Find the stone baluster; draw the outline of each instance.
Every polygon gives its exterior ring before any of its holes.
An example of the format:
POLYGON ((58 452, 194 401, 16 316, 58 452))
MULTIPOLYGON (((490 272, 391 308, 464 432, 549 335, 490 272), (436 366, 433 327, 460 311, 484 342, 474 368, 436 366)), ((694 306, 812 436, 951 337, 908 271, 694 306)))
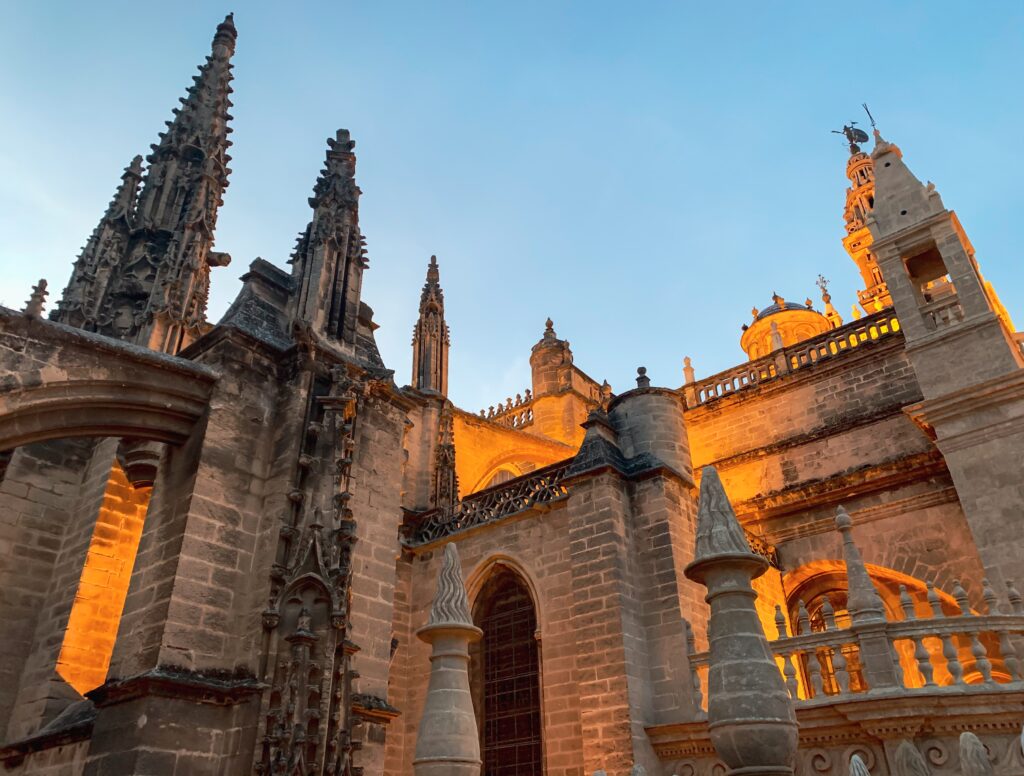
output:
MULTIPOLYGON (((999 648, 1011 679, 1016 682, 1022 679, 1021 664, 1009 633, 1002 629, 997 632, 999 648)), ((999 614, 998 598, 989 580, 986 578, 982 580, 983 588, 982 596, 986 606, 986 610, 989 615, 999 614)))
POLYGON ((824 684, 821 666, 816 649, 811 648, 804 653, 806 657, 809 679, 811 687, 811 692, 808 697, 815 698, 824 695, 824 684))
POLYGON ((960 610, 961 615, 966 616, 970 616, 973 614, 970 607, 968 594, 958 579, 953 579, 953 590, 952 594, 960 610))
POLYGON ((810 626, 809 615, 804 602, 802 599, 798 601, 798 630, 800 635, 810 634, 810 626))
MULTIPOLYGON (((979 634, 975 628, 966 633, 970 641, 970 648, 977 670, 981 673, 983 680, 986 684, 992 684, 991 663, 988 658, 986 649, 979 639, 979 634)), ((953 580, 953 595, 959 607, 961 616, 973 618, 974 614, 970 608, 968 595, 959 580, 953 580)))
POLYGON ((777 639, 784 639, 788 638, 787 623, 786 617, 780 605, 776 604, 775 607, 775 623, 777 631, 777 639))
MULTIPOLYGON (((783 673, 786 686, 791 698, 795 701, 799 698, 798 692, 797 673, 793 663, 795 652, 787 651, 781 655, 783 662, 783 673)), ((787 620, 785 615, 782 610, 781 606, 777 604, 775 607, 775 623, 779 641, 788 638, 787 620)))
POLYGON ((994 776, 993 768, 984 745, 974 733, 968 731, 961 733, 959 741, 960 764, 962 776, 994 776))
POLYGON ((419 629, 415 635, 432 646, 431 665, 427 694, 417 737, 413 767, 415 776, 479 776, 481 765, 478 729, 470 691, 468 672, 468 645, 481 637, 482 631, 472 624, 458 553, 454 544, 449 542, 445 549, 436 592, 427 625, 419 629))
POLYGON ((905 586, 901 584, 899 587, 899 597, 900 603, 904 616, 904 620, 912 620, 916 619, 914 603, 905 586))
POLYGON ((851 619, 851 628, 857 636, 863 673, 870 692, 904 687, 898 663, 887 635, 884 605, 868 574, 859 550, 852 536, 852 519, 841 505, 836 512, 836 526, 842 536, 843 550, 848 582, 848 608, 851 619))
MULTIPOLYGON (((959 661, 957 647, 951 635, 947 633, 940 636, 942 643, 942 652, 946 662, 947 669, 953 679, 953 684, 963 684, 963 669, 959 661)), ((938 594, 930 580, 927 584, 927 596, 935 619, 943 618, 945 617, 938 594)))
POLYGON ((895 757, 896 765, 896 775, 901 776, 930 776, 930 771, 923 757, 915 746, 909 741, 903 740, 896 749, 895 757))
POLYGON ((691 624, 688 620, 684 620, 686 632, 686 641, 689 660, 689 666, 691 674, 691 682, 694 694, 694 704, 697 709, 704 709, 704 701, 700 676, 697 667, 693 661, 694 656, 696 653, 695 642, 695 638, 691 624))
POLYGON ((1024 599, 1014 585, 1013 581, 1008 580, 1006 583, 1008 600, 1012 614, 1024 614, 1024 599))
MULTIPOLYGON (((930 654, 925 646, 923 637, 915 636, 911 638, 914 647, 914 658, 924 686, 929 687, 936 685, 933 679, 934 673, 930 654)), ((901 584, 899 588, 900 594, 900 602, 904 615, 904 620, 909 621, 917 619, 913 601, 905 586, 901 584)))
POLYGON ((750 550, 743 530, 733 512, 715 468, 706 466, 702 472, 698 512, 695 558, 684 570, 687 577, 705 586, 710 610, 708 712, 711 740, 719 756, 731 770, 749 776, 792 776, 797 746, 797 727, 792 701, 775 662, 755 607, 756 596, 750 581, 767 571, 767 561, 750 550))

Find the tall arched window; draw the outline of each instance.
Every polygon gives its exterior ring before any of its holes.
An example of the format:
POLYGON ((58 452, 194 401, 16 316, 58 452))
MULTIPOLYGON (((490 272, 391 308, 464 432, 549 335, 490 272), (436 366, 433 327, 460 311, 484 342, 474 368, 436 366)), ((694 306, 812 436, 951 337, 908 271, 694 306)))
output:
POLYGON ((499 566, 478 595, 474 608, 474 622, 484 631, 481 641, 471 649, 471 681, 481 737, 482 776, 542 776, 542 762, 539 652, 536 638, 537 624, 536 612, 529 591, 521 578, 511 569, 499 566))

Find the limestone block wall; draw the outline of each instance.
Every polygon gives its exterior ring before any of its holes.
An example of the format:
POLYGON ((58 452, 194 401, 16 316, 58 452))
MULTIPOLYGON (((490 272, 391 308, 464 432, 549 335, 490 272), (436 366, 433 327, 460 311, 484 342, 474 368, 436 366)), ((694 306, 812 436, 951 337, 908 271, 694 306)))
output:
POLYGON ((113 462, 117 439, 105 439, 98 443, 81 475, 73 505, 65 514, 64 531, 44 597, 40 602, 36 628, 29 642, 31 651, 23 669, 14 710, 8 728, 8 741, 29 735, 79 697, 57 672, 57 665, 70 615, 75 601, 84 565, 113 462))
MULTIPOLYGON (((46 607, 50 581, 59 558, 64 538, 79 498, 80 485, 93 449, 92 439, 34 444, 19 448, 14 453, 0 486, 0 592, 0 619, 4 624, 0 631, 0 735, 5 734, 28 656, 32 653, 33 638, 42 612, 46 607)), ((25 726, 19 723, 13 732, 16 736, 25 726)))
POLYGON ((934 449, 933 444, 901 411, 921 396, 912 368, 904 352, 900 337, 865 345, 843 356, 688 410, 685 417, 695 471, 708 464, 715 465, 742 520, 743 503, 877 464, 934 449))
POLYGON ((456 466, 459 482, 460 497, 485 487, 490 478, 500 467, 506 466, 520 474, 572 457, 576 452, 577 448, 533 433, 506 428, 460 410, 456 410, 453 423, 456 453, 456 466), (524 468, 523 464, 530 464, 533 468, 524 468))
MULTIPOLYGON (((538 615, 545 759, 547 776, 579 776, 582 759, 580 732, 580 698, 577 687, 577 673, 580 663, 573 612, 572 572, 567 511, 562 507, 546 513, 534 513, 525 518, 502 521, 483 530, 460 535, 457 542, 472 606, 495 563, 506 563, 521 574, 533 595, 538 615)), ((439 545, 404 555, 398 564, 394 633, 399 642, 393 663, 389 702, 401 709, 403 715, 393 722, 388 737, 385 773, 411 773, 416 733, 426 693, 429 664, 429 648, 413 634, 426 622, 441 562, 443 546, 439 545)))

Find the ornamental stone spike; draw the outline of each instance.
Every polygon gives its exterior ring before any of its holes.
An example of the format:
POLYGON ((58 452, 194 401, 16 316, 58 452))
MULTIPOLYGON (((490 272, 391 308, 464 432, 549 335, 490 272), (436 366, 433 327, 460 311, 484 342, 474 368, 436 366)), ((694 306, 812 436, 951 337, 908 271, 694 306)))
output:
POLYGON ((852 537, 852 521, 846 510, 841 505, 836 512, 835 524, 842 536, 844 558, 848 581, 848 607, 852 622, 856 624, 873 621, 885 621, 884 605, 868 574, 859 550, 852 537))
POLYGON ((23 313, 26 317, 33 318, 41 318, 46 298, 48 294, 46 279, 40 279, 37 285, 33 287, 32 293, 27 301, 23 313))
POLYGON ((866 765, 860 756, 856 754, 851 756, 849 767, 849 776, 871 776, 870 772, 866 765))
POLYGON ((960 735, 959 744, 959 751, 962 776, 994 776, 993 768, 984 745, 974 733, 966 731, 960 735))
POLYGON ((918 750, 910 741, 904 740, 899 745, 895 754, 896 776, 930 776, 930 771, 923 757, 918 750))
POLYGON ((418 732, 413 767, 415 776, 480 776, 481 765, 478 730, 470 690, 468 672, 468 645, 481 637, 482 631, 472 624, 458 553, 454 543, 445 547, 437 588, 427 624, 417 631, 417 636, 432 646, 430 677, 425 704, 418 732))
POLYGON ((755 607, 756 594, 751 587, 751 580, 767 571, 768 561, 751 551, 715 468, 704 467, 701 477, 695 558, 684 571, 687 577, 706 586, 710 615, 708 630, 709 645, 708 714, 711 740, 717 752, 732 772, 740 772, 747 776, 792 776, 797 746, 797 726, 791 698, 770 649, 755 607))
POLYGON ((848 583, 848 608, 851 620, 851 627, 858 636, 862 668, 870 691, 880 691, 890 688, 903 688, 903 683, 899 673, 899 665, 885 631, 886 619, 884 605, 869 576, 859 550, 852 537, 852 521, 846 510, 841 506, 837 508, 835 523, 842 536, 844 558, 848 583))

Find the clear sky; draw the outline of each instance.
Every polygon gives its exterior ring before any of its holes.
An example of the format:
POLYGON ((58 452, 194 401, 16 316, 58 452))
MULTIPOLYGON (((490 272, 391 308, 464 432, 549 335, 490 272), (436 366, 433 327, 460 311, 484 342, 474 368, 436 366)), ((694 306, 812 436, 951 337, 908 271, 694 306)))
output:
POLYGON ((400 385, 409 382, 411 332, 429 255, 438 254, 452 339, 450 393, 456 403, 474 411, 529 386, 528 357, 548 315, 574 349, 576 365, 620 391, 632 387, 637 365, 646 365, 655 385, 680 385, 682 356, 691 355, 699 378, 741 362, 740 325, 776 291, 790 300, 817 299, 818 272, 832 280, 833 301, 847 320, 860 278, 841 246, 846 150, 835 130, 851 118, 865 123, 860 104, 867 101, 886 138, 901 145, 908 165, 923 180, 932 180, 968 230, 985 273, 1021 326, 1024 316, 1020 239, 1024 142, 1024 3, 885 3, 643 2, 231 2, 4 2, 0 41, 0 303, 20 308, 38 277, 50 279, 54 301, 132 155, 147 152, 207 51, 217 22, 233 9, 239 33, 235 67, 233 170, 215 246, 233 256, 231 267, 214 271, 209 315, 217 320, 240 288, 237 278, 256 255, 283 266, 310 212, 306 201, 324 157, 326 136, 345 126, 357 141, 362 226, 370 249, 363 297, 375 310, 379 348, 400 385))

